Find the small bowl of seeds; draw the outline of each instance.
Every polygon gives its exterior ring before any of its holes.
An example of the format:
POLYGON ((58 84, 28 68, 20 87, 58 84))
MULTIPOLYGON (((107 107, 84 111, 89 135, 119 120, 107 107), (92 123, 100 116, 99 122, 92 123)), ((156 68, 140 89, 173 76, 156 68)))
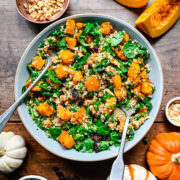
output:
POLYGON ((169 122, 176 126, 180 127, 180 97, 177 97, 172 99, 167 103, 166 107, 165 112, 167 118, 169 122))
POLYGON ((16 3, 18 11, 25 19, 31 22, 39 24, 44 24, 52 22, 58 19, 64 14, 68 7, 70 0, 16 0, 16 3))

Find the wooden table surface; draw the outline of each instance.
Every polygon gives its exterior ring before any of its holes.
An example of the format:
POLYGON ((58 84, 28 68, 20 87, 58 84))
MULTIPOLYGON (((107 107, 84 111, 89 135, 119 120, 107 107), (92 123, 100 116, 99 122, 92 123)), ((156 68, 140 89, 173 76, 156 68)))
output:
MULTIPOLYGON (((20 59, 25 49, 32 39, 46 26, 33 24, 28 22, 18 14, 14 0, 0 1, 0 2, 0 114, 4 112, 14 101, 14 81, 16 69, 20 59)), ((11 174, 7 174, 7 175, 0 173, 0 180, 16 180, 25 175, 35 174, 36 175, 41 175, 50 180, 57 180, 58 178, 52 169, 55 166, 59 168, 67 176, 72 176, 75 174, 79 176, 81 180, 105 180, 109 173, 112 163, 114 159, 93 163, 76 162, 60 158, 50 153, 38 144, 29 134, 22 123, 16 110, 5 129, 5 131, 11 131, 24 137, 26 141, 28 149, 28 154, 22 166, 18 170, 11 174)), ((150 141, 158 134, 162 132, 168 132, 173 131, 180 132, 180 129, 173 126, 168 123, 165 117, 164 110, 166 103, 172 98, 176 96, 180 96, 180 21, 178 21, 171 30, 161 37, 157 39, 153 39, 147 38, 155 49, 162 65, 164 77, 164 91, 161 108, 154 124, 146 136, 149 140, 147 145, 144 145, 142 141, 131 150, 125 154, 125 161, 127 164, 134 163, 147 167, 146 160, 146 154, 150 141)), ((71 15, 90 12, 97 13, 102 13, 117 17, 125 21, 134 26, 135 21, 143 9, 134 10, 122 6, 112 0, 71 0, 70 5, 64 17, 71 15)))

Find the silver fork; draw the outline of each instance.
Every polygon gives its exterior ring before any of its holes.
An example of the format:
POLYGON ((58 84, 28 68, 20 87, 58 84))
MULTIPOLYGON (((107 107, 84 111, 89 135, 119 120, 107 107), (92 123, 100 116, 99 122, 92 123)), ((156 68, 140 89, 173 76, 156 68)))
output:
POLYGON ((121 143, 119 149, 118 155, 112 166, 111 172, 110 175, 110 180, 123 180, 124 172, 125 165, 124 164, 123 157, 124 149, 126 138, 126 136, 128 128, 129 121, 131 116, 134 112, 134 109, 126 110, 126 108, 124 107, 121 109, 125 112, 126 116, 125 123, 122 136, 121 143))
POLYGON ((0 133, 1 133, 8 121, 18 106, 22 103, 24 99, 31 90, 42 77, 51 65, 52 64, 50 58, 50 56, 47 60, 47 62, 46 66, 40 74, 30 86, 15 102, 1 115, 0 116, 0 133))

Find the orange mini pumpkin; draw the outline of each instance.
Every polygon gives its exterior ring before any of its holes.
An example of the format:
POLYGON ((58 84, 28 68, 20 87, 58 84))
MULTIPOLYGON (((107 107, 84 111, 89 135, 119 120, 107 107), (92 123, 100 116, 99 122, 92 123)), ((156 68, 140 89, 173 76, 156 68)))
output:
POLYGON ((170 133, 162 133, 156 136, 156 138, 152 141, 148 152, 147 153, 147 161, 153 174, 159 178, 163 180, 179 180, 180 178, 180 133, 172 132, 170 133))

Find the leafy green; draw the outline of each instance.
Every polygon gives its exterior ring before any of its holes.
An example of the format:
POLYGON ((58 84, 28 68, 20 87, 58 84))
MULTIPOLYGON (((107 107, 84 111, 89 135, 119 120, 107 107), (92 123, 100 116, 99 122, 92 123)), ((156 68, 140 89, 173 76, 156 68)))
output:
POLYGON ((110 149, 110 147, 113 143, 113 141, 100 141, 99 143, 99 147, 98 151, 101 151, 110 149))
POLYGON ((90 107, 88 106, 84 109, 86 109, 86 114, 89 115, 90 113, 90 107))
POLYGON ((60 80, 59 80, 57 76, 53 70, 48 70, 48 72, 47 73, 49 78, 56 84, 62 84, 60 80))
POLYGON ((106 92, 105 92, 102 98, 100 99, 103 101, 105 101, 110 98, 113 97, 113 96, 106 92))
POLYGON ((52 138, 56 140, 57 138, 57 136, 58 138, 61 133, 62 132, 60 127, 51 127, 53 128, 50 128, 49 127, 48 132, 52 138))
POLYGON ((28 70, 30 71, 31 77, 35 78, 39 76, 39 73, 35 70, 31 68, 31 63, 28 63, 27 66, 28 70))
POLYGON ((134 131, 132 127, 129 129, 129 134, 127 134, 127 139, 131 141, 134 137, 134 131))
POLYGON ((108 53, 114 57, 116 56, 115 52, 112 50, 110 45, 106 45, 108 46, 104 46, 102 50, 103 52, 107 52, 108 53))
POLYGON ((117 46, 124 38, 124 33, 121 31, 117 32, 113 37, 113 39, 112 37, 110 41, 111 45, 112 46, 117 46))
POLYGON ((140 113, 142 114, 138 114, 135 119, 138 120, 139 120, 140 117, 144 117, 148 115, 145 113, 140 113))
POLYGON ((112 71, 107 71, 108 74, 112 76, 116 76, 115 75, 112 71))
POLYGON ((129 58, 133 58, 139 55, 144 59, 147 59, 148 55, 148 52, 145 47, 143 47, 139 44, 133 40, 129 40, 129 41, 125 43, 123 50, 124 55, 129 58))
POLYGON ((94 141, 89 137, 90 138, 86 138, 84 141, 77 143, 79 144, 76 144, 74 148, 78 151, 92 153, 93 151, 93 147, 94 141))
POLYGON ((73 137, 73 138, 75 141, 80 140, 86 139, 85 138, 85 134, 91 133, 89 131, 89 130, 77 125, 75 126, 74 126, 68 130, 68 134, 69 132, 73 137))
POLYGON ((62 48, 60 49, 65 50, 67 48, 66 45, 66 41, 65 37, 63 38, 57 43, 57 47, 62 48))
POLYGON ((148 97, 145 97, 144 100, 145 105, 147 108, 148 112, 150 112, 152 108, 152 105, 148 99, 148 97))
POLYGON ((104 136, 109 134, 111 130, 109 129, 108 125, 104 125, 100 119, 99 120, 98 119, 96 123, 97 129, 97 133, 101 135, 105 135, 104 136))
POLYGON ((39 48, 44 48, 45 46, 44 40, 40 45, 39 48))
POLYGON ((119 146, 120 144, 120 139, 122 136, 122 134, 117 132, 118 131, 113 131, 110 135, 111 142, 112 140, 115 146, 119 146))
POLYGON ((97 111, 98 109, 98 105, 99 105, 101 101, 99 99, 98 101, 94 101, 93 104, 94 107, 97 111))

